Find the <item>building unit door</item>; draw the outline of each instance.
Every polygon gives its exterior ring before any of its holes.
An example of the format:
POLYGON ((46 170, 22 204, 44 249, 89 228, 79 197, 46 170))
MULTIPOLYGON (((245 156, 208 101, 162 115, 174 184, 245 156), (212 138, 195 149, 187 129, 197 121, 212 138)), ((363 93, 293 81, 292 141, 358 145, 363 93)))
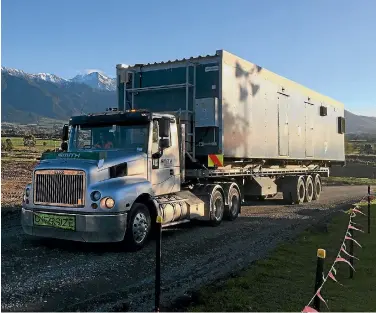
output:
POLYGON ((305 145, 306 157, 314 157, 314 124, 315 110, 315 106, 309 103, 306 103, 305 110, 305 124, 306 136, 305 145))
POLYGON ((289 97, 279 93, 278 98, 278 145, 279 155, 282 156, 288 156, 289 154, 289 127, 288 110, 289 106, 288 103, 289 97))

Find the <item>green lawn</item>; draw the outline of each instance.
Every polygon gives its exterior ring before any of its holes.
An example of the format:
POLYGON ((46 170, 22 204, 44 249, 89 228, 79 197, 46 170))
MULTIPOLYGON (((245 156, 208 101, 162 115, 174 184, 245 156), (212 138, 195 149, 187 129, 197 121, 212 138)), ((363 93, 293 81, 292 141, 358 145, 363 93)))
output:
POLYGON ((323 181, 326 182, 331 183, 335 183, 349 185, 376 185, 376 179, 363 178, 349 177, 336 177, 330 176, 332 177, 324 178, 323 177, 323 181))
MULTIPOLYGON (((348 223, 349 215, 340 212, 335 215, 330 223, 326 226, 322 224, 308 229, 292 242, 280 245, 267 259, 258 261, 247 270, 243 271, 239 276, 201 289, 198 293, 194 304, 187 308, 188 311, 262 311, 281 311, 285 312, 292 311, 300 312, 313 296, 316 261, 316 252, 318 248, 326 248, 327 254, 325 274, 331 265, 339 250, 348 223)), ((363 248, 359 248, 355 245, 354 253, 360 260, 354 262, 356 271, 353 279, 349 279, 349 266, 344 263, 337 263, 337 280, 345 286, 343 287, 328 279, 322 290, 322 295, 327 302, 331 311, 374 311, 376 307, 376 203, 372 206, 371 234, 367 234, 367 217, 358 214, 354 220, 366 233, 355 232, 354 236, 363 248)), ((327 311, 323 302, 320 311, 327 311)), ((362 211, 367 212, 366 206, 362 211)))
POLYGON ((54 149, 59 147, 62 141, 58 140, 46 139, 36 139, 36 146, 31 148, 27 147, 24 146, 23 139, 22 137, 2 137, 2 142, 6 142, 4 141, 9 138, 12 142, 13 144, 13 150, 18 150, 32 152, 40 152, 40 153, 48 149, 54 149), (46 145, 43 144, 46 143, 46 145))

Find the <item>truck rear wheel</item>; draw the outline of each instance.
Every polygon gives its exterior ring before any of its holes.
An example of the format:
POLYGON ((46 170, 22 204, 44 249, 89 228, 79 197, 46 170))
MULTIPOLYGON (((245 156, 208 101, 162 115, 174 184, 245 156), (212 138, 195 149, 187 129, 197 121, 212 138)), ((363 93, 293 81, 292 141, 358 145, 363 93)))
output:
POLYGON ((314 190, 314 186, 312 176, 310 176, 310 175, 306 177, 306 189, 305 198, 305 202, 311 202, 313 198, 314 190))
POLYGON ((139 203, 135 203, 129 213, 128 223, 126 233, 124 239, 124 243, 132 250, 137 250, 143 247, 147 241, 150 233, 152 223, 151 222, 151 218, 150 213, 146 205, 139 203))
POLYGON ((232 221, 236 219, 238 217, 240 210, 241 203, 240 194, 238 190, 235 186, 236 185, 232 185, 229 190, 228 193, 228 206, 226 210, 226 219, 232 221))
POLYGON ((217 189, 215 190, 214 190, 211 196, 210 204, 211 208, 210 208, 212 213, 211 216, 211 220, 210 222, 212 226, 218 226, 222 221, 224 214, 224 199, 222 193, 217 189))
POLYGON ((296 177, 288 177, 284 183, 285 184, 283 188, 283 197, 286 202, 290 204, 298 204, 303 203, 305 198, 306 188, 305 182, 303 176, 300 176, 296 177))
POLYGON ((316 174, 314 178, 313 198, 313 200, 317 200, 319 199, 321 194, 322 188, 321 178, 319 174, 316 174))

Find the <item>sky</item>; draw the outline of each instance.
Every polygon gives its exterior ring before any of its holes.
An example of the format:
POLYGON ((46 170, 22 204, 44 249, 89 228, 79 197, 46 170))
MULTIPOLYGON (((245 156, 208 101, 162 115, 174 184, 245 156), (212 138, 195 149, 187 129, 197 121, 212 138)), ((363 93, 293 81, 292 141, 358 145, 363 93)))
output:
POLYGON ((67 78, 89 71, 98 70, 114 77, 117 63, 129 64, 154 62, 200 55, 214 54, 216 50, 223 49, 344 103, 346 109, 358 114, 376 116, 376 0, 313 0, 309 1, 295 0, 218 0, 214 1, 200 0, 181 1, 177 0, 134 0, 1 0, 1 65, 22 70, 31 73, 48 72, 67 78))

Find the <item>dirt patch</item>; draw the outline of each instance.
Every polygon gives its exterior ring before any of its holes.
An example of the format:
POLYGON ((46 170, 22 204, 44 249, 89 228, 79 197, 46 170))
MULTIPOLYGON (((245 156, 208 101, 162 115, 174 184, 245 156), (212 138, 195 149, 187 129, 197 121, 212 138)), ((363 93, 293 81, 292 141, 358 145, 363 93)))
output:
POLYGON ((1 196, 1 203, 2 211, 11 209, 19 207, 21 205, 23 192, 26 185, 31 182, 32 176, 32 171, 36 164, 36 162, 32 162, 12 161, 2 161, 1 168, 2 168, 1 175, 2 180, 1 185, 2 185, 1 196))

